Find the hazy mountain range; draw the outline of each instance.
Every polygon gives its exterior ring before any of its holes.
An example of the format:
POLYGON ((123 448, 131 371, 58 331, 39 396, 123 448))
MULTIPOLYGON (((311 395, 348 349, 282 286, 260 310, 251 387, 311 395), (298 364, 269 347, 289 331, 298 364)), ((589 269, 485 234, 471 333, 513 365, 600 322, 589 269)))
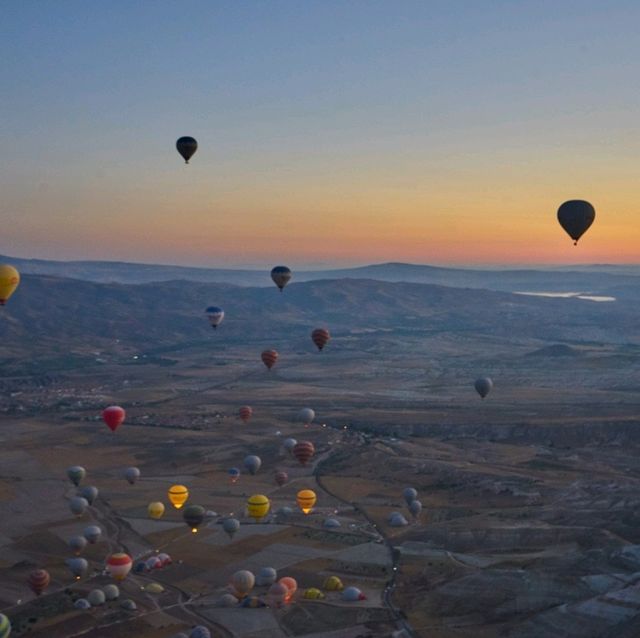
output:
MULTIPOLYGON (((447 286, 505 291, 571 291, 600 293, 609 288, 629 285, 635 286, 640 284, 640 265, 601 265, 528 269, 475 269, 449 268, 399 263, 386 263, 353 268, 326 270, 294 270, 294 282, 302 282, 326 279, 372 279, 380 281, 432 284, 447 286)), ((23 273, 67 277, 96 282, 145 283, 178 280, 188 280, 196 282, 223 283, 241 286, 272 286, 268 270, 253 270, 206 268, 100 261, 57 261, 33 259, 23 259, 0 255, 0 263, 12 263, 23 273)))

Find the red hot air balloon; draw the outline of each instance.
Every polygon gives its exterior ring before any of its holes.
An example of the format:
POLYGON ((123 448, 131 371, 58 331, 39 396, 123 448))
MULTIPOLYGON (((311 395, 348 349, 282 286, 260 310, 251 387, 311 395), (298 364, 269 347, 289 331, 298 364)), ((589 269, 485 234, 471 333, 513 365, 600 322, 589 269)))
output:
POLYGON ((253 411, 251 407, 249 406, 242 406, 239 410, 239 416, 241 420, 245 423, 247 423, 250 419, 252 415, 253 411))
POLYGON ((274 476, 276 484, 279 486, 282 486, 287 483, 289 479, 288 474, 284 471, 277 471, 274 476))
POLYGON ((42 569, 36 569, 29 574, 28 580, 28 584, 32 591, 38 596, 47 588, 50 582, 50 575, 46 570, 42 569))
POLYGON ((277 361, 279 356, 277 351, 273 350, 266 350, 262 352, 261 357, 262 361, 266 367, 270 370, 274 366, 277 361))
POLYGON ((314 329, 311 335, 311 339, 320 352, 324 348, 331 338, 328 330, 322 328, 314 329))
POLYGON ((296 458, 301 465, 305 466, 313 456, 315 452, 315 448, 312 442, 308 441, 299 441, 294 447, 292 452, 294 457, 296 458))
POLYGON ((124 422, 126 414, 124 408, 117 406, 110 406, 105 409, 102 414, 103 419, 106 424, 110 429, 113 432, 124 422))

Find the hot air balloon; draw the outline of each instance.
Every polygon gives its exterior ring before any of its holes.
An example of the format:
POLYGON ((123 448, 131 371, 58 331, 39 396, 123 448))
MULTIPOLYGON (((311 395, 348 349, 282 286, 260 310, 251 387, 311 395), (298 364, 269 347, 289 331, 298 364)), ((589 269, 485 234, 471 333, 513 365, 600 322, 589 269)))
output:
POLYGON ((84 610, 89 610, 91 607, 91 603, 85 598, 78 598, 73 604, 73 605, 75 609, 84 610))
POLYGON ((87 571, 88 567, 88 562, 83 558, 73 558, 65 560, 65 563, 73 575, 78 579, 87 571))
POLYGON ((293 438, 288 438, 283 441, 283 447, 291 454, 294 448, 297 443, 297 440, 293 438))
POLYGON ((83 467, 79 466, 72 466, 67 469, 67 475, 70 481, 77 487, 83 479, 84 479, 86 475, 86 471, 83 467))
POLYGON ((327 529, 336 529, 341 527, 341 523, 338 519, 331 517, 329 517, 325 519, 323 523, 323 527, 327 529))
POLYGON ((476 390, 483 400, 486 397, 493 387, 493 383, 491 379, 487 377, 477 378, 474 385, 476 390))
POLYGON ((85 486, 80 490, 79 495, 86 499, 91 506, 97 498, 99 493, 98 488, 94 486, 85 486))
POLYGON ((82 516, 86 510, 89 506, 88 502, 85 498, 76 496, 71 498, 69 502, 69 506, 72 513, 77 516, 82 516))
POLYGON ((239 570, 232 575, 231 584, 233 591, 237 598, 242 598, 247 595, 253 588, 255 584, 255 577, 253 573, 247 570, 239 570))
POLYGON ((146 571, 152 571, 157 569, 161 569, 163 567, 162 562, 158 556, 153 556, 146 560, 144 567, 146 571))
POLYGON ((166 553, 159 553, 157 557, 161 562, 162 563, 162 567, 172 564, 172 559, 170 555, 166 553))
POLYGON ((288 593, 285 599, 285 603, 289 601, 298 589, 298 585, 296 580, 291 577, 283 577, 278 580, 278 583, 286 587, 288 591, 288 593))
POLYGON ((403 497, 408 506, 414 500, 416 500, 418 493, 416 489, 412 487, 408 487, 403 489, 403 497))
POLYGON ((406 526, 408 523, 404 516, 399 512, 396 511, 391 513, 388 519, 390 526, 395 527, 406 526))
POLYGON ((595 209, 589 202, 582 200, 570 200, 563 203, 559 208, 557 214, 558 220, 561 226, 574 241, 574 245, 576 245, 581 236, 587 231, 592 224, 595 218, 595 209))
POLYGON ((90 543, 93 544, 97 543, 100 539, 102 532, 101 528, 96 525, 90 525, 85 528, 83 534, 84 538, 90 543))
POLYGON ((150 518, 155 519, 159 519, 163 516, 165 509, 165 505, 161 502, 151 502, 148 506, 147 510, 150 518))
POLYGON ((362 591, 356 587, 350 586, 344 589, 341 596, 344 601, 354 602, 359 601, 366 600, 366 595, 362 593, 362 591))
POLYGON ((282 292, 284 288, 292 278, 292 272, 288 267, 284 266, 275 266, 271 271, 271 277, 273 281, 282 292))
POLYGON ((174 485, 168 489, 168 498, 171 503, 176 509, 180 509, 189 498, 189 492, 186 486, 180 485, 174 485))
POLYGON ((239 410, 239 416, 242 421, 246 423, 249 421, 253 413, 252 407, 248 406, 242 406, 239 410))
POLYGON ((71 549, 75 555, 79 555, 85 548, 87 544, 87 541, 84 536, 78 536, 74 536, 69 539, 68 544, 71 549))
POLYGON ((325 595, 317 588, 308 588, 304 591, 303 598, 305 599, 309 599, 313 600, 324 599, 325 595))
POLYGON ((120 605, 124 610, 129 611, 135 611, 137 610, 137 606, 135 602, 131 599, 126 599, 122 601, 120 605))
POLYGON ((267 593, 267 599, 271 607, 280 607, 287 602, 289 596, 289 592, 288 588, 284 585, 280 583, 273 583, 270 587, 267 593))
POLYGON ((248 455, 244 460, 244 467, 249 471, 251 475, 255 475, 261 466, 261 460, 259 456, 253 455, 248 455))
POLYGON ((31 590, 39 597, 45 589, 49 586, 50 580, 50 575, 45 569, 37 569, 30 572, 28 579, 28 584, 31 590))
POLYGON ((420 514, 422 510, 422 502, 416 499, 409 504, 408 508, 414 519, 417 519, 420 514))
POLYGON ((322 351, 329 341, 331 337, 329 331, 323 328, 318 328, 313 330, 311 334, 311 338, 314 344, 315 344, 319 351, 322 351))
POLYGON ((307 426, 311 424, 315 417, 315 413, 313 409, 309 408, 303 408, 298 412, 297 416, 297 420, 301 422, 303 425, 307 426))
POLYGON ((297 461, 303 466, 306 466, 309 461, 313 456, 315 452, 315 448, 312 442, 308 441, 299 441, 294 447, 292 452, 297 461))
POLYGON ((204 520, 205 516, 205 510, 202 506, 196 505, 188 505, 183 511, 183 518, 186 524, 190 527, 192 532, 194 533, 198 532, 198 528, 204 520))
POLYGON ((265 495, 257 494, 250 497, 247 502, 247 507, 248 515, 257 522, 265 516, 266 516, 270 508, 270 501, 265 495))
POLYGON ((88 602, 90 603, 92 607, 97 607, 103 605, 106 601, 106 595, 102 590, 98 589, 93 589, 95 590, 90 591, 87 597, 88 602))
POLYGON ((233 467, 228 470, 228 474, 229 478, 231 484, 235 484, 238 479, 240 476, 240 470, 237 468, 233 467))
POLYGON ((120 591, 117 585, 113 584, 107 584, 103 589, 106 599, 110 601, 117 600, 120 595, 120 591))
POLYGON ((281 470, 276 472, 274 476, 276 484, 281 487, 282 486, 287 483, 289 479, 288 474, 284 471, 281 470))
POLYGON ((198 147, 197 141, 193 137, 187 136, 183 136, 178 139, 176 143, 176 147, 178 152, 183 158, 186 164, 189 164, 189 159, 193 156, 196 151, 198 147))
POLYGON ((228 534, 231 539, 234 535, 240 527, 240 523, 237 519, 233 518, 225 518, 222 523, 223 530, 228 534))
POLYGON ((256 579, 257 586, 269 586, 276 582, 277 576, 277 571, 272 567, 263 567, 259 572, 256 579))
POLYGON ((305 489, 298 492, 296 500, 298 505, 305 515, 309 514, 313 508, 315 504, 317 499, 316 495, 314 491, 307 489, 305 489))
POLYGON ((261 357, 262 361, 269 371, 277 362, 279 356, 277 351, 270 349, 271 350, 266 350, 261 353, 261 357))
POLYGON ((325 579, 323 586, 324 589, 328 591, 341 591, 345 588, 340 578, 336 576, 330 576, 325 579))
POLYGON ((0 612, 0 638, 9 638, 12 629, 10 619, 5 615, 0 612))
POLYGON ((209 306, 205 311, 207 315, 209 322, 213 329, 217 329, 217 326, 221 324, 224 318, 225 314, 223 309, 219 307, 215 306, 209 306))
POLYGON ((128 467, 125 471, 124 476, 128 483, 132 485, 139 479, 141 474, 140 470, 136 467, 128 467))
POLYGON ((0 306, 4 306, 8 300, 17 288, 20 282, 20 276, 18 271, 14 267, 7 264, 0 265, 0 306))
POLYGON ((122 424, 125 418, 126 414, 124 409, 119 406, 110 406, 105 409, 102 414, 103 419, 106 424, 110 429, 113 432, 122 424))
POLYGON ((132 566, 132 558, 126 553, 119 552, 110 555, 106 562, 106 567, 112 578, 118 581, 123 580, 128 574, 132 566))
POLYGON ((208 628, 204 626, 200 625, 193 628, 189 635, 189 638, 211 638, 211 634, 208 628))

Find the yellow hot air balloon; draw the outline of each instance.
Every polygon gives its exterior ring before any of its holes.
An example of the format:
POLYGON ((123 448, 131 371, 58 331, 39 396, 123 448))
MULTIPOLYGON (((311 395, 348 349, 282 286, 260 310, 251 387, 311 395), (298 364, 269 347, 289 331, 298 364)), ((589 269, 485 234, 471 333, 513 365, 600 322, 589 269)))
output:
POLYGON ((308 489, 298 491, 297 496, 297 504, 306 516, 313 508, 316 502, 317 498, 315 492, 308 489))
POLYGON ((247 502, 247 507, 248 515, 253 518, 256 522, 267 514, 270 508, 270 500, 264 495, 258 494, 250 497, 247 502))
POLYGON ((187 487, 183 485, 173 485, 168 491, 168 499, 176 509, 180 509, 189 498, 189 492, 187 487))
POLYGON ((160 519, 163 515, 165 510, 165 505, 161 502, 151 502, 148 506, 148 514, 150 518, 156 519, 160 519))
POLYGON ((20 276, 18 271, 12 266, 5 264, 0 266, 0 305, 5 305, 6 302, 14 292, 20 283, 20 276))

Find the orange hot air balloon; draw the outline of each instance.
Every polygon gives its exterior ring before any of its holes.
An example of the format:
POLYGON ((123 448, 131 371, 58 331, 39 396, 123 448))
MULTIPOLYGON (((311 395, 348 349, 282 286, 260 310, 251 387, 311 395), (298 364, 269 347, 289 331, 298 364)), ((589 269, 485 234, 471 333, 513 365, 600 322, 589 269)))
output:
POLYGON ((252 407, 248 406, 242 406, 239 410, 239 416, 241 420, 245 423, 247 423, 250 419, 253 413, 252 407))
POLYGON ((126 414, 125 410, 119 406, 110 406, 105 409, 102 414, 103 419, 106 424, 110 429, 113 432, 124 422, 126 414))
POLYGON ((278 584, 286 587, 287 591, 284 602, 289 602, 297 590, 298 586, 297 582, 294 578, 290 577, 283 577, 278 580, 278 584))
POLYGON ((107 569, 111 576, 116 580, 123 580, 128 574, 132 567, 132 558, 126 553, 119 552, 110 555, 106 562, 107 569))
POLYGON ((279 486, 282 486, 287 483, 289 479, 288 474, 284 471, 277 471, 274 476, 276 484, 279 486))
POLYGON ((311 339, 320 352, 326 346, 330 339, 330 334, 328 330, 321 328, 313 330, 311 335, 311 339))
POLYGON ((298 505, 305 515, 309 514, 316 502, 317 497, 314 491, 307 489, 297 492, 297 503, 298 505))
POLYGON ((272 349, 270 350, 266 350, 262 352, 261 357, 262 361, 266 367, 270 370, 276 363, 279 356, 277 351, 272 349))
POLYGON ((2 264, 0 267, 0 306, 4 306, 6 302, 15 291, 20 282, 20 276, 18 271, 14 267, 7 264, 2 264))
POLYGON ((38 596, 47 588, 50 582, 50 575, 45 569, 37 569, 29 573, 28 584, 32 591, 38 596))
POLYGON ((293 455, 298 461, 301 465, 305 466, 313 456, 315 452, 315 448, 312 442, 308 441, 300 441, 294 446, 292 451, 293 455))

